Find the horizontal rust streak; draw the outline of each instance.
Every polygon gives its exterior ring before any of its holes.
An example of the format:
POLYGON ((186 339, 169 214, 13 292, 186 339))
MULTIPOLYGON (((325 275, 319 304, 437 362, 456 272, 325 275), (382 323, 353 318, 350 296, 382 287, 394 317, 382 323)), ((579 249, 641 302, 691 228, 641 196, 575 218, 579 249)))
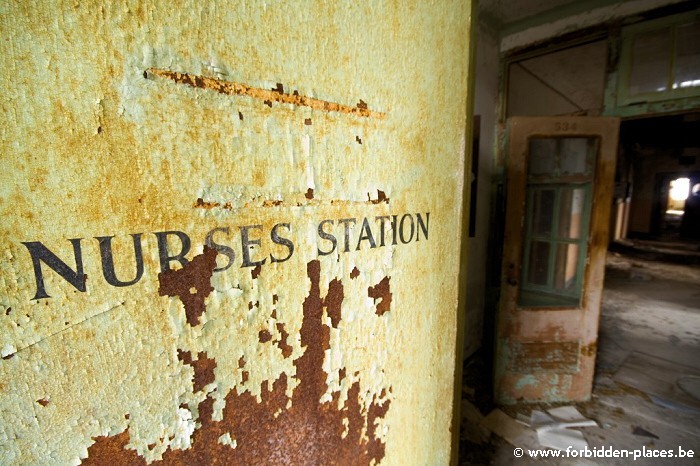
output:
POLYGON ((216 91, 222 94, 246 96, 262 100, 266 105, 271 106, 273 102, 292 104, 292 105, 309 107, 316 110, 332 111, 366 117, 381 119, 385 118, 386 113, 369 110, 366 103, 362 100, 354 107, 301 95, 295 91, 291 94, 284 93, 280 83, 276 89, 266 89, 253 87, 245 84, 192 74, 156 68, 148 68, 145 76, 152 75, 172 80, 176 83, 198 88, 216 91))
POLYGON ((221 203, 213 201, 206 201, 199 197, 193 206, 195 208, 212 209, 217 207, 221 207, 228 210, 232 210, 232 202, 227 202, 222 205, 221 203))
POLYGON ((558 342, 536 341, 530 342, 518 342, 514 344, 514 357, 511 363, 511 370, 517 373, 532 373, 545 370, 556 370, 562 373, 573 373, 578 371, 580 346, 579 341, 562 341, 558 342))
POLYGON ((274 199, 255 200, 234 206, 232 201, 228 201, 224 203, 216 201, 210 201, 199 198, 191 206, 196 209, 211 210, 215 209, 234 210, 256 208, 293 207, 316 206, 322 206, 326 205, 335 206, 377 205, 382 203, 389 204, 390 200, 383 191, 378 191, 378 197, 374 199, 367 193, 368 200, 362 201, 343 199, 322 200, 314 197, 313 191, 311 188, 304 194, 305 200, 299 201, 289 201, 274 199))

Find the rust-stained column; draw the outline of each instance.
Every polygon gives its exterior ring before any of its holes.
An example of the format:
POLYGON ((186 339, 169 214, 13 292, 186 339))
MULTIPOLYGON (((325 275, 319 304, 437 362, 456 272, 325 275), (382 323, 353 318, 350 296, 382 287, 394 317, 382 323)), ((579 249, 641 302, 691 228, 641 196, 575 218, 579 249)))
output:
POLYGON ((0 412, 0 464, 421 464, 448 463, 450 450, 465 139, 470 15, 469 2, 294 2, 260 1, 238 2, 17 2, 0 5, 2 100, 0 250, 0 412))

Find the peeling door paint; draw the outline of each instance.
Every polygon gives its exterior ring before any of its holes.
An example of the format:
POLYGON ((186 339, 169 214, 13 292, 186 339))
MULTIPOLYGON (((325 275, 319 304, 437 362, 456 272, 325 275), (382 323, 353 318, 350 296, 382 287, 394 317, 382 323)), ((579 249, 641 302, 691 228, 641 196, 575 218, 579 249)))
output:
MULTIPOLYGON (((619 119, 609 117, 513 117, 509 120, 508 201, 507 223, 505 232, 501 300, 497 320, 494 392, 497 401, 504 404, 523 402, 561 402, 584 401, 590 399, 593 381, 610 218, 610 211, 619 127, 619 119), (570 239, 581 242, 586 248, 580 250, 581 287, 563 299, 559 289, 532 286, 537 270, 550 266, 529 266, 527 255, 534 256, 532 244, 546 244, 542 231, 554 232, 550 237, 563 244, 570 239), (554 151, 547 154, 537 152, 532 141, 546 139, 563 141, 583 137, 596 139, 594 147, 578 154, 589 158, 590 162, 568 172, 553 163, 538 173, 537 163, 554 159, 554 151), (590 205, 571 198, 568 205, 554 201, 549 212, 528 206, 536 189, 549 190, 554 186, 582 188, 588 183, 592 185, 590 205), (577 219, 585 208, 589 210, 590 221, 577 219), (541 294, 534 300, 527 294, 534 289, 541 294), (568 209, 573 213, 569 216, 558 214, 568 209), (537 217, 537 229, 529 228, 537 217), (554 182, 546 184, 541 181, 546 177, 554 182)), ((555 267, 573 283, 575 274, 561 259, 555 267)))
POLYGON ((0 314, 0 463, 15 464, 442 464, 449 462, 457 327, 457 306, 471 5, 467 2, 441 1, 439 6, 404 2, 185 2, 111 2, 100 4, 3 2, 0 12, 3 127, 1 131, 0 314))

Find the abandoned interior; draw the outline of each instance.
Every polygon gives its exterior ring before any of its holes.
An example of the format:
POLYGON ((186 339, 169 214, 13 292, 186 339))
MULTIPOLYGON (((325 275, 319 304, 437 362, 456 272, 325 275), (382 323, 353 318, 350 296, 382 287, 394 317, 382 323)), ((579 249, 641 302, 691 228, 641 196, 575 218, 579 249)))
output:
MULTIPOLYGON (((529 420, 533 411, 571 405, 597 424, 582 429, 589 448, 656 449, 700 448, 700 217, 700 12, 697 2, 606 2, 530 1, 513 3, 489 0, 480 1, 476 67, 476 180, 476 233, 470 239, 469 293, 472 298, 483 290, 480 301, 470 301, 465 339, 460 464, 631 464, 632 458, 549 458, 515 457, 513 448, 545 449, 529 420), (586 307, 576 278, 581 242, 574 242, 582 223, 594 229, 593 220, 581 218, 581 211, 606 209, 598 203, 586 208, 583 180, 572 178, 571 161, 543 162, 546 139, 560 137, 553 121, 566 116, 618 117, 619 133, 613 153, 614 174, 607 180, 612 209, 606 214, 607 241, 598 242, 592 229, 586 247, 606 249, 598 258, 588 258, 590 268, 597 259, 605 272, 604 280, 589 277, 582 287, 602 287, 600 311, 588 324, 581 317, 518 318, 508 306, 525 313, 532 306, 541 314, 549 305, 561 314, 568 305, 586 307), (550 343, 559 340, 591 341, 595 363, 584 380, 571 375, 584 369, 584 352, 550 343), (586 325, 599 326, 592 340, 585 340, 586 325), (519 259, 519 275, 507 269, 519 259), (514 226, 511 215, 526 221, 514 226), (531 157, 525 165, 513 159, 531 157), (517 186, 509 178, 524 177, 517 186), (529 139, 518 137, 517 132, 527 132, 529 139), (552 171, 551 180, 538 176, 552 171)), ((671 464, 679 459, 636 458, 635 464, 671 464)), ((560 142, 560 157, 566 153, 566 143, 560 142)))
POLYGON ((222 2, 118 0, 90 6, 83 3, 2 1, 0 13, 3 130, 1 139, 0 274, 0 464, 460 464, 675 464, 679 456, 700 465, 700 2, 693 0, 500 0, 420 2, 325 2, 293 7, 277 1, 222 2), (641 451, 637 457, 534 457, 532 452, 641 451))

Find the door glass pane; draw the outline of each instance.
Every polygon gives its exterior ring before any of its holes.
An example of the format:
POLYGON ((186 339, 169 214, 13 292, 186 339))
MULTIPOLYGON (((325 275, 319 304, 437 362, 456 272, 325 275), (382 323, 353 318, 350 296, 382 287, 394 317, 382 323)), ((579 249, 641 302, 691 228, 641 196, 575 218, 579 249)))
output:
POLYGON ((629 80, 629 95, 635 95, 653 92, 667 91, 668 76, 671 54, 671 28, 662 29, 638 34, 634 39, 632 51, 632 63, 629 80))
POLYGON ((534 235, 539 236, 549 236, 552 230, 552 222, 554 210, 555 192, 553 189, 539 189, 534 191, 534 198, 533 202, 534 206, 533 218, 534 226, 534 235))
POLYGON ((528 282, 533 285, 547 285, 548 279, 550 243, 545 242, 536 241, 531 243, 530 258, 530 265, 528 273, 528 282))
POLYGON ((683 88, 700 86, 700 22, 695 22, 678 27, 676 39, 676 55, 673 88, 683 88))
POLYGON ((557 246, 554 276, 554 289, 560 292, 575 292, 577 288, 578 280, 577 280, 579 260, 579 244, 560 244, 557 246))
POLYGON ((544 179, 552 179, 559 176, 591 175, 592 169, 593 155, 595 151, 596 138, 568 137, 570 138, 531 138, 529 144, 528 167, 528 174, 531 178, 544 179))
POLYGON ((577 239, 581 238, 583 223, 583 214, 585 199, 585 188, 579 188, 563 187, 561 190, 559 206, 558 229, 558 234, 560 238, 564 238, 577 239))
POLYGON ((596 154, 598 147, 598 139, 594 137, 536 137, 530 139, 527 163, 528 171, 527 185, 525 233, 523 240, 523 266, 521 270, 521 286, 518 302, 521 307, 578 307, 580 303, 582 265, 585 257, 590 213, 590 198, 596 154))
POLYGON ((530 142, 528 162, 528 173, 531 175, 537 175, 550 174, 555 172, 557 168, 557 140, 553 138, 532 138, 530 142))
POLYGON ((593 140, 588 138, 564 138, 560 140, 561 142, 561 160, 560 173, 564 175, 581 174, 589 173, 589 154, 590 146, 593 140))

